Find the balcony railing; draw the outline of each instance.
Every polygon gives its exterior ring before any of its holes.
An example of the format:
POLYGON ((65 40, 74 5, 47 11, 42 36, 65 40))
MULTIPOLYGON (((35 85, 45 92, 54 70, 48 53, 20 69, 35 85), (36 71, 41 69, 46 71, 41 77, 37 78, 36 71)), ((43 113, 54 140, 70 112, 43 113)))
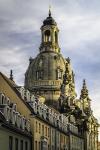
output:
POLYGON ((61 81, 59 80, 43 80, 39 81, 34 81, 31 83, 35 86, 60 86, 61 85, 61 81))

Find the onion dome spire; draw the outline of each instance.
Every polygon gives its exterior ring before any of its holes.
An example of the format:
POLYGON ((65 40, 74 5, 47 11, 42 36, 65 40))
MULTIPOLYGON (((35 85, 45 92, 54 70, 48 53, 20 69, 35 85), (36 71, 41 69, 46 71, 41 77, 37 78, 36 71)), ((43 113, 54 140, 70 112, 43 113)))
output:
POLYGON ((87 88, 85 78, 83 81, 83 84, 81 92, 80 98, 83 99, 87 97, 88 97, 88 89, 87 88))

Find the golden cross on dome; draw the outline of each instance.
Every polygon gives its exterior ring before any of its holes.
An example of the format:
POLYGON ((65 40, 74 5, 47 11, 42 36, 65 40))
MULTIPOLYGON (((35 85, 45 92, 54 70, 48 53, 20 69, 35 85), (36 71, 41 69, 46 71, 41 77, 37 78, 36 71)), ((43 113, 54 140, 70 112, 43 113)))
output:
POLYGON ((49 17, 51 17, 51 1, 53 0, 48 0, 49 6, 49 17))
POLYGON ((51 17, 51 5, 49 5, 49 17, 51 17))

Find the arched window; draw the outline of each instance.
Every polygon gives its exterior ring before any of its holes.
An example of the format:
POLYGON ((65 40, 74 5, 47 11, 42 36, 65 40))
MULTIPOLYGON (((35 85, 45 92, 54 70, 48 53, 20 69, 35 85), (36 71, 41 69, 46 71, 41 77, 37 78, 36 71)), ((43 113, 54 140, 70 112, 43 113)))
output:
POLYGON ((46 30, 44 34, 45 38, 44 39, 45 42, 50 42, 51 40, 50 30, 46 30))

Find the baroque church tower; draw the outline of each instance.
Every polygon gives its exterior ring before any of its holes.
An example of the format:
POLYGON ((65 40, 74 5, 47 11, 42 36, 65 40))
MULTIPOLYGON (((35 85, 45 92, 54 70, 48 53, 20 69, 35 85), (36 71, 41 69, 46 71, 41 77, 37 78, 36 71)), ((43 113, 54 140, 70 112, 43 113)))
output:
POLYGON ((59 105, 59 98, 61 95, 70 96, 75 98, 76 96, 75 90, 74 75, 73 71, 72 71, 69 58, 64 59, 60 51, 59 43, 58 38, 59 30, 56 22, 53 18, 51 14, 51 12, 49 9, 49 13, 47 18, 43 21, 43 25, 41 27, 41 42, 39 50, 39 53, 36 58, 32 58, 30 59, 29 66, 26 72, 25 77, 25 87, 35 94, 37 94, 45 97, 45 102, 47 105, 51 105, 55 107, 59 105), (64 93, 61 92, 63 91, 64 93))

